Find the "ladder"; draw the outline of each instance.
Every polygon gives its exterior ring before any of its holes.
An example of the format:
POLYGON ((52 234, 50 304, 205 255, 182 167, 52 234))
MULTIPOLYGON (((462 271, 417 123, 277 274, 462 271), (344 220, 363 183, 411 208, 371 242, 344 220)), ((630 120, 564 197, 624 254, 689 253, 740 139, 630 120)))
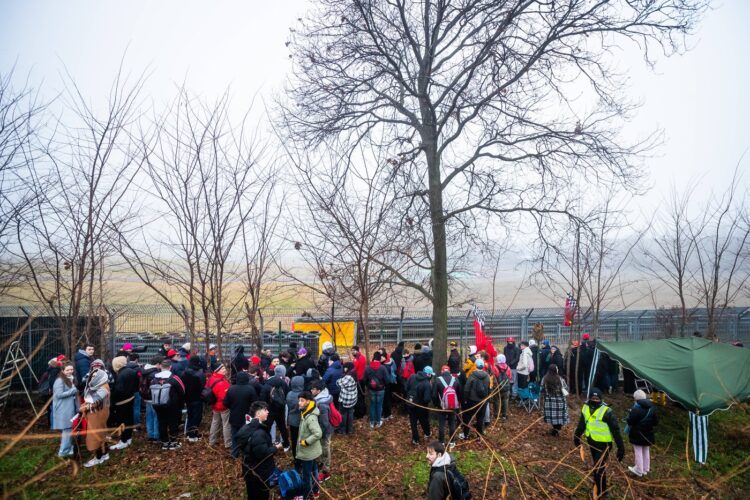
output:
POLYGON ((21 371, 24 367, 28 367, 31 374, 38 384, 38 379, 31 368, 30 363, 21 349, 19 340, 12 342, 6 354, 4 363, 0 372, 0 411, 3 410, 10 396, 13 378, 17 375, 23 387, 25 393, 30 404, 36 415, 38 415, 29 389, 24 381, 21 371))

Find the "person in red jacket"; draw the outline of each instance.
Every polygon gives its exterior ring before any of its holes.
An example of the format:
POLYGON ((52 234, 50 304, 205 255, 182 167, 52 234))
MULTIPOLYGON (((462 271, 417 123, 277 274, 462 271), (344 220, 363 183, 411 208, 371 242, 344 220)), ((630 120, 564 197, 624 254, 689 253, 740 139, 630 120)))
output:
POLYGON ((351 353, 358 381, 362 381, 364 379, 367 362, 365 356, 360 353, 359 347, 355 345, 352 349, 351 353))
POLYGON ((212 405, 212 419, 210 429, 209 445, 213 446, 219 442, 219 433, 223 433, 224 445, 229 450, 232 446, 232 435, 231 426, 229 421, 230 411, 224 404, 225 396, 230 386, 229 380, 226 378, 227 370, 225 365, 221 364, 213 373, 205 385, 211 389, 217 401, 212 405))

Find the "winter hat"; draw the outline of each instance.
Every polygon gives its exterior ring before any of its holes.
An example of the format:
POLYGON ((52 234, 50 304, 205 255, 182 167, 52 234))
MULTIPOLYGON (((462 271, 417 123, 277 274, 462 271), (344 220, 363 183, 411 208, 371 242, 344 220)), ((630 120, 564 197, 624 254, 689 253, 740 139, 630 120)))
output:
POLYGON ((635 401, 646 399, 647 397, 646 393, 642 390, 638 389, 640 390, 635 391, 635 393, 633 395, 635 401))
POLYGON ((382 357, 380 351, 376 351, 373 356, 373 361, 381 361, 382 357))
POLYGON ((449 373, 450 371, 450 369, 448 365, 443 365, 441 368, 441 373, 449 373))
POLYGON ((329 341, 327 341, 323 343, 323 351, 325 351, 333 348, 333 346, 331 342, 329 341))
POLYGON ((196 370, 201 368, 201 361, 199 357, 195 356, 194 356, 190 358, 189 363, 189 367, 192 369, 196 370))
POLYGON ((514 337, 510 336, 508 337, 507 338, 507 342, 510 343, 514 342, 514 337))
POLYGON ((305 347, 302 347, 298 350, 297 355, 299 356, 303 356, 307 355, 307 351, 305 347))
POLYGON ((545 347, 549 347, 550 345, 550 341, 548 339, 544 339, 542 342, 545 347))
POLYGON ((469 348, 469 354, 472 355, 476 354, 477 352, 477 346, 475 345, 470 345, 469 348))
POLYGON ((93 361, 90 366, 90 369, 99 369, 104 368, 104 363, 101 359, 97 359, 93 361))
POLYGON ((506 363, 506 358, 504 354, 498 354, 496 358, 496 362, 497 364, 501 364, 506 363))
POLYGON ((537 344, 537 343, 534 339, 530 339, 529 341, 529 345, 530 347, 532 346, 536 346, 537 344))
POLYGON ((423 346, 421 350, 422 353, 429 353, 430 351, 430 347, 426 346, 423 346))
POLYGON ((189 342, 185 343, 181 347, 184 351, 189 352, 191 351, 191 343, 189 342))
POLYGON ((177 352, 173 349, 171 349, 167 351, 167 353, 166 357, 168 358, 172 358, 177 355, 177 352))
POLYGON ((217 347, 217 345, 215 344, 209 344, 209 351, 211 350, 215 350, 217 347))
POLYGON ((590 340, 590 335, 588 333, 584 333, 582 336, 582 338, 585 342, 586 341, 590 340))
POLYGON ((457 343, 455 341, 451 341, 450 343, 450 347, 452 348, 456 348, 457 347, 457 343))
POLYGON ((283 365, 277 365, 274 369, 274 375, 278 376, 282 378, 286 376, 286 367, 283 365))
POLYGON ((480 358, 476 360, 476 368, 480 369, 484 368, 484 361, 480 358))
POLYGON ((425 366, 423 370, 424 373, 428 375, 434 375, 434 372, 432 367, 430 366, 425 366))
POLYGON ((126 343, 122 345, 122 350, 127 351, 134 349, 132 343, 126 343))
POLYGON ((601 390, 597 388, 593 388, 590 390, 589 399, 590 399, 595 396, 597 396, 599 398, 600 402, 603 398, 601 390))
POLYGON ((236 383, 239 385, 244 385, 248 384, 250 380, 250 374, 246 372, 242 371, 236 374, 236 383))
POLYGON ((124 356, 118 356, 112 359, 112 368, 115 373, 118 373, 122 368, 126 366, 127 362, 127 358, 124 356))
POLYGON ((250 358, 251 365, 252 364, 258 366, 260 366, 261 362, 260 357, 256 355, 255 355, 250 358))

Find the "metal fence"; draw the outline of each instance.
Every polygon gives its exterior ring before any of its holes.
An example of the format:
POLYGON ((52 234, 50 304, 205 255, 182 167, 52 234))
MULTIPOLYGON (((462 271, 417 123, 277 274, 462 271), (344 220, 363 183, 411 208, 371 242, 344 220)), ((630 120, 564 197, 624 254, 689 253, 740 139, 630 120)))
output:
MULTIPOLYGON (((115 305, 106 305, 97 352, 108 358, 126 342, 146 346, 145 360, 167 339, 176 347, 189 340, 182 314, 166 305, 115 305)), ((591 317, 578 318, 573 328, 563 327, 563 309, 538 309, 511 310, 486 315, 485 329, 497 347, 503 345, 507 336, 512 336, 518 341, 530 338, 536 323, 543 324, 546 338, 564 349, 572 335, 592 330, 591 317)), ((58 324, 40 308, 21 306, 0 306, 0 361, 5 359, 6 342, 31 316, 35 317, 22 334, 23 351, 29 356, 44 339, 44 344, 31 362, 31 367, 37 375, 45 370, 48 360, 64 350, 58 324)), ((679 313, 672 309, 605 311, 599 316, 598 339, 618 341, 652 339, 679 336, 679 313)), ((408 345, 427 342, 434 336, 430 310, 393 308, 372 311, 368 319, 370 346, 383 346, 390 349, 403 339, 408 345)), ((292 308, 266 308, 261 311, 259 323, 261 342, 274 353, 287 348, 292 341, 317 353, 319 344, 317 334, 294 333, 294 323, 300 321, 327 323, 332 320, 329 313, 292 308)), ((750 343, 750 307, 724 309, 718 324, 717 332, 720 340, 725 342, 737 339, 750 343)), ((242 344, 248 354, 255 351, 257 341, 250 336, 251 326, 246 315, 238 313, 228 317, 222 339, 223 352, 225 356, 242 344)), ((464 347, 473 343, 473 319, 468 308, 449 310, 448 337, 464 347)), ((705 310, 692 310, 683 332, 686 336, 697 330, 703 332, 707 331, 708 321, 705 310)), ((203 333, 194 336, 200 346, 216 341, 215 331, 209 330, 208 339, 203 333)), ((356 315, 336 315, 335 321, 357 321, 356 315)), ((361 324, 358 323, 356 343, 365 343, 361 324)))

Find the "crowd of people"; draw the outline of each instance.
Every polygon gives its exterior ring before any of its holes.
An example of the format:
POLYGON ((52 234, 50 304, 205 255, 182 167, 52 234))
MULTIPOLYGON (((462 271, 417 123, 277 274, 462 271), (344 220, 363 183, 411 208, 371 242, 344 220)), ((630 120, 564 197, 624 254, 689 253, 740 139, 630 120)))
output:
MULTIPOLYGON (((565 355, 547 340, 517 342, 510 336, 501 354, 493 356, 470 345, 464 360, 456 343, 451 341, 447 364, 434 367, 431 342, 408 349, 403 341, 391 352, 378 348, 368 360, 356 345, 343 354, 327 341, 317 359, 305 348, 293 344, 274 357, 268 349, 249 357, 239 345, 227 362, 218 359, 215 344, 202 354, 187 343, 174 350, 167 342, 144 363, 145 350, 126 343, 108 365, 95 357, 94 345, 84 345, 71 362, 61 355, 50 361, 53 401, 50 414, 52 428, 62 431, 59 457, 73 456, 76 435, 85 435, 85 448, 92 454, 83 466, 93 467, 107 462, 111 451, 128 449, 144 414, 146 438, 168 453, 207 437, 208 445, 224 447, 231 456, 241 460, 249 498, 266 499, 276 484, 297 485, 289 490, 305 499, 319 496, 319 486, 336 471, 330 447, 333 436, 354 434, 354 419, 367 418, 371 432, 379 432, 399 408, 408 415, 412 445, 418 446, 424 437, 431 469, 428 499, 463 498, 468 486, 450 453, 458 441, 482 434, 492 419, 507 420, 512 399, 522 399, 529 384, 537 384, 543 397, 543 413, 551 436, 557 436, 569 420, 568 395, 577 387, 585 387, 589 376, 569 376, 571 364, 589 375, 595 342, 584 335, 582 345, 573 344, 565 355), (294 462, 294 473, 280 473, 273 456, 288 453, 294 462), (205 408, 212 416, 207 436, 200 433, 205 408), (115 441, 109 440, 115 428, 115 441)), ((600 363, 589 398, 580 411, 573 444, 587 443, 594 463, 594 483, 600 497, 606 493, 606 462, 614 444, 617 458, 623 460, 625 449, 615 412, 602 399, 617 386, 618 377, 610 359, 600 363)), ((627 434, 634 448, 635 464, 629 470, 638 477, 650 472, 649 447, 654 443, 655 409, 643 391, 637 391, 627 418, 627 434)))

